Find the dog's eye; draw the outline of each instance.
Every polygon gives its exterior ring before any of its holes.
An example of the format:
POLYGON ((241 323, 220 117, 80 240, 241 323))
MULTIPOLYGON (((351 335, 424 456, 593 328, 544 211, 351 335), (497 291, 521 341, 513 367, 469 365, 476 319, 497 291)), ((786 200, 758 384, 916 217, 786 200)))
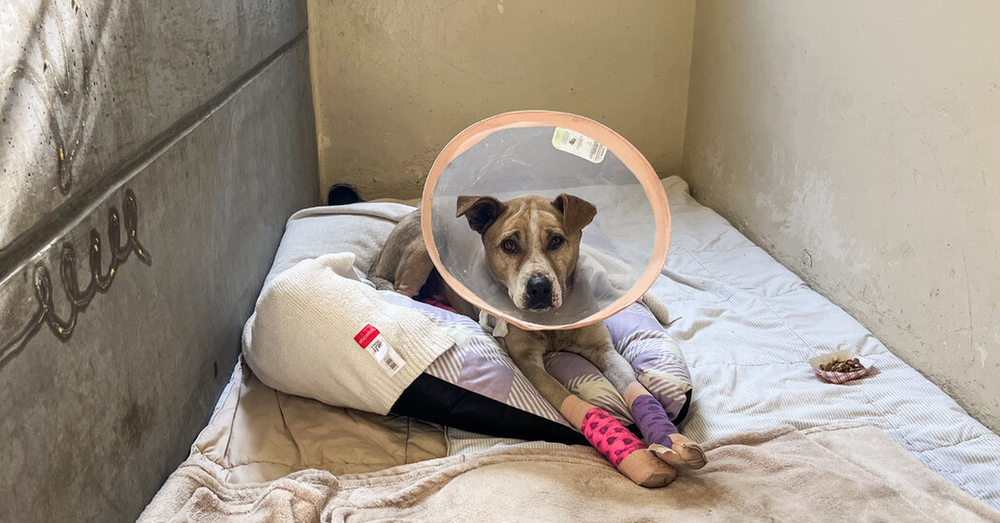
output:
POLYGON ((558 248, 564 244, 565 240, 562 236, 556 236, 552 237, 549 242, 549 248, 553 250, 558 248))
POLYGON ((515 254, 519 251, 517 243, 511 239, 506 239, 501 243, 501 247, 503 251, 509 254, 515 254))

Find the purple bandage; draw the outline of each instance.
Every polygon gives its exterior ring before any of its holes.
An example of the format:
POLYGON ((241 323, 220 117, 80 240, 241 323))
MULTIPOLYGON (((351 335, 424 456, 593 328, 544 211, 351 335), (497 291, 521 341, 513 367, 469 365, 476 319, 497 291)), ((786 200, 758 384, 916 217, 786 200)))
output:
POLYGON ((650 395, 642 394, 636 398, 631 407, 632 415, 644 438, 647 445, 656 443, 668 448, 672 448, 672 441, 670 435, 680 433, 670 420, 661 404, 650 395))

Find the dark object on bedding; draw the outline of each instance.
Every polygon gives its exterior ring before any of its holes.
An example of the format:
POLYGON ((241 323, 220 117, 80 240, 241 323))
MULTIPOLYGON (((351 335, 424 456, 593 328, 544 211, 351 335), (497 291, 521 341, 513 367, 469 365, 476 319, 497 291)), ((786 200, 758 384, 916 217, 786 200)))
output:
POLYGON ((523 411, 424 373, 411 383, 392 407, 390 412, 490 436, 554 442, 558 443, 588 445, 583 435, 569 427, 523 411))
POLYGON ((343 205, 361 202, 362 200, 356 188, 347 184, 334 184, 331 188, 328 194, 328 205, 343 205))
POLYGON ((826 371, 843 373, 864 370, 864 366, 857 357, 852 359, 843 361, 839 360, 835 360, 826 364, 820 365, 820 370, 826 371))
POLYGON ((689 409, 690 403, 691 405, 692 390, 688 390, 685 394, 686 399, 678 414, 676 418, 672 420, 675 426, 681 424, 685 419, 689 409))

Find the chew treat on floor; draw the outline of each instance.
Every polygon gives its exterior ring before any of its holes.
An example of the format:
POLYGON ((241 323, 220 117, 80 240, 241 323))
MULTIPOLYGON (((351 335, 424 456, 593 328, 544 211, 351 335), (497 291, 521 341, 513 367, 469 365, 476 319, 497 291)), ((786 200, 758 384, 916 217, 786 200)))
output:
POLYGON ((707 462, 704 452, 698 444, 680 434, 669 418, 662 405, 638 382, 634 382, 625 388, 623 396, 628 404, 634 419, 651 451, 671 466, 696 469, 703 467, 707 462))
POLYGON ((634 435, 612 416, 602 409, 593 406, 570 394, 559 409, 569 422, 578 427, 589 442, 599 451, 624 475, 641 486, 653 488, 668 485, 676 476, 676 471, 658 458, 642 443, 641 439, 634 435))
POLYGON ((820 370, 825 371, 846 373, 865 369, 864 365, 857 358, 842 361, 836 359, 826 364, 820 365, 820 370))

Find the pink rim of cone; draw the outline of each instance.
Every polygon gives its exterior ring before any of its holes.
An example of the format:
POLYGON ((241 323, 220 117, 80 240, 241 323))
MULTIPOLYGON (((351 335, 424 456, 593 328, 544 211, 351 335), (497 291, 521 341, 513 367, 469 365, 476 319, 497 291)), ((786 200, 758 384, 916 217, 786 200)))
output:
POLYGON ((569 330, 596 323, 620 311, 639 300, 649 289, 659 275, 666 260, 670 244, 671 222, 666 195, 659 177, 644 156, 629 142, 609 128, 591 119, 567 113, 547 111, 514 111, 487 118, 467 128, 450 141, 438 156, 429 173, 422 193, 421 210, 421 227, 424 240, 433 263, 445 282, 459 295, 477 308, 524 330, 569 330), (461 154, 486 137, 498 130, 522 127, 561 127, 582 133, 606 146, 632 172, 643 188, 653 211, 656 235, 650 262, 633 287, 626 293, 604 309, 573 323, 562 325, 542 325, 513 318, 482 300, 445 269, 433 237, 431 204, 436 186, 445 168, 461 154))

